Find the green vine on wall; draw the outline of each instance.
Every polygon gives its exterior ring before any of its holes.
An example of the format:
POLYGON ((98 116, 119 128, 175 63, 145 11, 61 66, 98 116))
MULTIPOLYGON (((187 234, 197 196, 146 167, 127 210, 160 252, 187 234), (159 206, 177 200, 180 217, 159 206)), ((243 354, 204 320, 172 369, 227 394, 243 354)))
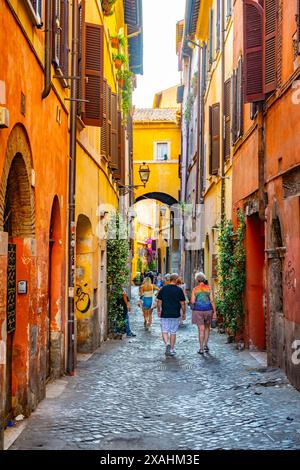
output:
POLYGON ((133 81, 133 74, 132 72, 128 70, 124 70, 122 73, 123 81, 124 81, 122 89, 122 107, 123 119, 126 121, 130 113, 132 106, 133 81))
POLYGON ((194 97, 192 93, 189 93, 186 100, 184 112, 184 117, 186 124, 187 125, 188 125, 191 119, 192 106, 193 106, 194 101, 194 97))
POLYGON ((235 338, 237 333, 242 329, 244 317, 244 310, 243 297, 245 286, 246 277, 245 270, 245 265, 246 257, 244 244, 245 232, 245 221, 243 212, 239 209, 237 213, 238 221, 238 226, 236 232, 234 232, 232 222, 225 219, 222 225, 219 236, 218 278, 219 282, 219 287, 217 295, 217 304, 218 314, 222 316, 225 328, 229 335, 235 338))
POLYGON ((123 308, 120 302, 124 287, 128 281, 129 269, 128 271, 129 249, 129 245, 127 235, 127 228, 120 214, 117 212, 111 214, 108 226, 107 253, 107 290, 108 312, 108 328, 110 333, 122 332, 124 329, 125 323, 124 319, 123 308))

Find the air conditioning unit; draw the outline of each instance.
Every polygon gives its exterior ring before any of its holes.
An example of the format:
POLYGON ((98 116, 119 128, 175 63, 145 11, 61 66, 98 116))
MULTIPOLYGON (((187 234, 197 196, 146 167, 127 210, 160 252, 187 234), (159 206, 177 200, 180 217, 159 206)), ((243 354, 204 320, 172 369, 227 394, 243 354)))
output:
POLYGON ((0 107, 0 128, 8 128, 9 126, 9 113, 8 109, 4 107, 0 107))

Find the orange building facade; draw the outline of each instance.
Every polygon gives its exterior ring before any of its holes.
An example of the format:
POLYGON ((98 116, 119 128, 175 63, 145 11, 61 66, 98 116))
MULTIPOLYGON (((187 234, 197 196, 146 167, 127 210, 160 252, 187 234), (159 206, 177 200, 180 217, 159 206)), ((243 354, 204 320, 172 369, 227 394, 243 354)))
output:
POLYGON ((45 395, 45 382, 50 377, 60 376, 64 369, 65 347, 64 341, 65 327, 66 218, 68 153, 68 114, 64 99, 69 93, 59 80, 54 80, 51 87, 45 87, 44 58, 45 44, 45 33, 42 29, 45 11, 34 10, 32 4, 37 2, 6 1, 0 0, 0 43, 5 46, 5 54, 0 54, 0 105, 1 113, 0 136, 0 296, 0 423, 19 414, 28 415, 45 395))
POLYGON ((294 386, 300 389, 300 366, 296 360, 297 342, 300 338, 300 293, 297 287, 300 281, 300 159, 298 149, 300 113, 299 87, 300 65, 300 45, 299 2, 295 0, 266 0, 258 2, 238 0, 234 5, 234 67, 238 68, 239 61, 243 60, 244 72, 244 102, 242 119, 243 130, 234 147, 233 168, 233 219, 238 207, 244 208, 246 216, 246 275, 245 307, 246 317, 245 334, 246 344, 253 349, 267 349, 269 365, 283 367, 294 386), (250 62, 256 52, 256 60, 250 62), (263 36, 264 29, 269 36, 263 36))

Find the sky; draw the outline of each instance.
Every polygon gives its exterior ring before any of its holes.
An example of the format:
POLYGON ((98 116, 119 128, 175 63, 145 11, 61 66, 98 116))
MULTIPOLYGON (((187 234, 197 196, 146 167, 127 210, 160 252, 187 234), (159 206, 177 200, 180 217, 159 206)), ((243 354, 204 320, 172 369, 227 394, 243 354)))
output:
POLYGON ((144 72, 143 76, 137 74, 137 88, 134 92, 133 99, 133 103, 136 107, 151 108, 155 93, 178 84, 180 79, 180 75, 178 71, 178 59, 176 53, 176 23, 184 18, 185 6, 185 0, 143 0, 143 21, 144 55, 144 72))

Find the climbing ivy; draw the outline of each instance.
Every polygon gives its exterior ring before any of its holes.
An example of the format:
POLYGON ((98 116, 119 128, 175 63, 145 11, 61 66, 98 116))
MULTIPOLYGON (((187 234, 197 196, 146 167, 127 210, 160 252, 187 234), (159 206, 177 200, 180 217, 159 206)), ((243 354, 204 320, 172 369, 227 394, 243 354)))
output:
POLYGON ((245 287, 245 282, 246 278, 245 271, 245 250, 244 246, 245 230, 244 213, 239 209, 237 214, 238 220, 238 226, 236 232, 234 232, 232 222, 225 219, 221 226, 218 242, 219 242, 218 272, 219 288, 217 294, 217 307, 218 313, 222 316, 224 323, 224 327, 229 335, 235 338, 237 333, 243 325, 244 312, 243 301, 243 295, 245 287))
POLYGON ((186 125, 188 125, 191 119, 192 108, 194 101, 194 97, 192 93, 189 93, 186 100, 184 112, 184 117, 186 125))
POLYGON ((117 212, 111 214, 108 226, 107 249, 107 290, 108 312, 108 326, 109 332, 119 333, 124 331, 125 321, 123 313, 123 308, 120 302, 122 298, 123 288, 128 281, 129 269, 128 270, 129 250, 129 244, 127 236, 127 228, 120 214, 117 212))

